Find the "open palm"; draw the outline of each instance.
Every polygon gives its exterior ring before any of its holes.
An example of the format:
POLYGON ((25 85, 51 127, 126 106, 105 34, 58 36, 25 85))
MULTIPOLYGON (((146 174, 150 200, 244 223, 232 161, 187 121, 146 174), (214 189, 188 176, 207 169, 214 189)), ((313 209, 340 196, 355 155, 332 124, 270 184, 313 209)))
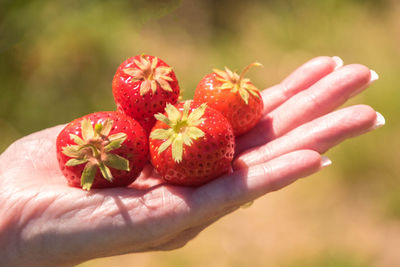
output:
POLYGON ((272 191, 280 189, 300 178, 316 172, 329 162, 320 155, 347 138, 359 135, 376 128, 384 123, 382 117, 369 106, 357 105, 334 111, 348 99, 364 89, 377 78, 374 72, 361 65, 349 65, 342 67, 339 58, 319 57, 305 63, 280 83, 262 92, 264 103, 264 117, 252 131, 237 139, 236 155, 231 173, 198 188, 189 188, 166 184, 159 178, 150 165, 145 168, 138 180, 129 187, 86 191, 68 186, 59 169, 55 149, 55 139, 63 126, 58 126, 35 133, 19 140, 10 146, 0 157, 0 242, 2 246, 1 257, 7 266, 49 266, 72 265, 93 258, 143 251, 175 249, 184 245, 210 224, 244 204, 272 191))

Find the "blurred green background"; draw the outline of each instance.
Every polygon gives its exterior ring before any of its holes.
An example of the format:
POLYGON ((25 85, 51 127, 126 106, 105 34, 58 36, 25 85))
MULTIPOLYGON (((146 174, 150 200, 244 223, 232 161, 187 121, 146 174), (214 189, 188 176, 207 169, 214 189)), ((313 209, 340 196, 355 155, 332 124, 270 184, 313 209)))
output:
POLYGON ((88 113, 115 109, 111 89, 111 83, 115 70, 122 61, 137 54, 146 53, 158 56, 174 67, 185 98, 191 98, 198 81, 214 67, 221 68, 225 65, 237 70, 256 60, 264 64, 264 68, 252 71, 249 77, 262 89, 279 82, 296 67, 313 57, 321 55, 339 56, 347 63, 362 63, 373 69, 380 75, 380 79, 364 93, 350 100, 348 104, 364 103, 372 106, 386 117, 386 126, 372 133, 346 142, 328 153, 334 164, 320 173, 256 201, 254 205, 226 217, 208 229, 184 248, 176 251, 133 254, 84 262, 81 267, 108 266, 327 266, 351 267, 372 266, 400 266, 400 191, 399 176, 400 140, 399 136, 400 64, 400 0, 335 0, 199 1, 192 0, 174 1, 119 1, 73 0, 51 1, 0 0, 0 153, 16 139, 35 131, 66 122, 88 113))

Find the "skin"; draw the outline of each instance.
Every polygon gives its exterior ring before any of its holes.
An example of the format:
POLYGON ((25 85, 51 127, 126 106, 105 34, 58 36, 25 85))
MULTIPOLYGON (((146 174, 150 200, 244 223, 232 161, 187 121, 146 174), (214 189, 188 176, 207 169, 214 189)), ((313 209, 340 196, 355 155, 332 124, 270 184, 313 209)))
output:
POLYGON ((68 186, 59 169, 55 153, 55 141, 62 125, 31 134, 13 143, 0 157, 0 257, 5 266, 71 266, 90 259, 135 252, 169 250, 180 248, 215 221, 239 208, 243 204, 256 199, 272 191, 278 190, 301 178, 322 170, 321 154, 346 139, 363 134, 376 128, 378 124, 376 112, 370 106, 358 105, 333 111, 351 97, 369 86, 372 74, 366 66, 357 65, 338 66, 331 57, 319 57, 306 62, 280 83, 262 92, 264 104, 264 117, 254 129, 237 139, 237 151, 232 172, 198 188, 189 188, 169 185, 162 182, 150 166, 146 167, 137 181, 129 187, 86 191, 68 186))

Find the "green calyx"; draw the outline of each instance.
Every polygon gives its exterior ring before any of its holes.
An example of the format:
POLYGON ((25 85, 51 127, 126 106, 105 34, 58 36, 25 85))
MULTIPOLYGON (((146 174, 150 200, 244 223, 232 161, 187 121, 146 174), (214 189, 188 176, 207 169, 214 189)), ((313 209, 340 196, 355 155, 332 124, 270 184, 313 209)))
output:
POLYGON ((88 118, 81 121, 81 128, 82 138, 74 134, 70 134, 70 137, 76 145, 68 145, 62 148, 62 154, 72 158, 66 162, 65 166, 76 166, 81 164, 85 164, 85 166, 81 176, 81 185, 83 189, 90 190, 91 187, 98 169, 100 169, 103 177, 110 182, 114 179, 109 168, 113 168, 119 170, 129 171, 129 161, 121 156, 111 153, 110 152, 120 147, 127 137, 126 133, 117 133, 109 136, 114 121, 107 119, 102 123, 98 123, 93 126, 88 118))
POLYGON ((169 83, 173 81, 173 80, 170 76, 172 69, 171 67, 162 66, 158 66, 158 60, 157 56, 152 59, 146 59, 142 54, 139 60, 134 60, 136 67, 132 68, 127 68, 123 69, 123 72, 131 76, 132 76, 132 81, 142 81, 140 88, 140 95, 142 96, 146 94, 150 91, 154 94, 156 91, 158 86, 165 91, 171 92, 173 91, 169 83))
POLYGON ((254 62, 245 67, 242 71, 240 75, 235 72, 232 72, 229 68, 225 67, 225 71, 217 69, 212 70, 218 75, 216 79, 222 83, 218 88, 224 90, 229 89, 233 93, 239 93, 241 97, 247 105, 249 98, 250 94, 258 98, 260 98, 257 93, 259 90, 255 86, 250 83, 250 79, 244 78, 244 74, 252 67, 257 66, 261 66, 263 65, 257 62, 254 62))
POLYGON ((190 147, 193 143, 193 141, 204 136, 204 132, 197 127, 204 121, 203 115, 207 106, 205 103, 196 108, 189 115, 191 101, 187 101, 184 103, 183 112, 179 111, 176 107, 170 104, 167 104, 165 109, 167 116, 163 114, 159 113, 155 115, 156 119, 163 122, 170 127, 166 129, 155 129, 150 135, 151 139, 163 140, 163 142, 158 149, 158 154, 160 154, 170 146, 171 146, 173 160, 179 164, 182 160, 184 145, 190 147))

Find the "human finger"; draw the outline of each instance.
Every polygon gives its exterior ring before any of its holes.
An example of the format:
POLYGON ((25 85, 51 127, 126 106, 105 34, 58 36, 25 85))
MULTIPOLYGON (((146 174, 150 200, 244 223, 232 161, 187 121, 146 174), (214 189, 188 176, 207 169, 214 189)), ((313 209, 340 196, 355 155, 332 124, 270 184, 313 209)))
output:
POLYGON ((280 83, 270 88, 266 89, 261 92, 264 104, 264 115, 268 113, 280 105, 299 92, 308 88, 322 78, 343 65, 343 61, 338 57, 321 56, 312 59, 300 66, 289 75, 280 83))
POLYGON ((307 123, 291 131, 285 135, 270 142, 260 147, 251 149, 238 156, 235 160, 233 165, 235 169, 247 168, 249 166, 256 165, 288 152, 301 149, 310 149, 318 152, 323 153, 339 143, 351 137, 357 136, 383 125, 384 121, 382 116, 374 111, 371 107, 364 105, 356 105, 336 111, 307 123))
POLYGON ((291 183, 295 180, 318 170, 323 166, 329 164, 329 159, 321 158, 319 154, 313 151, 303 151, 305 150, 291 153, 273 161, 252 167, 247 171, 238 172, 228 176, 220 178, 211 183, 204 186, 192 193, 190 204, 192 212, 191 219, 191 227, 179 233, 176 237, 169 241, 160 248, 163 250, 168 250, 180 248, 195 237, 202 231, 215 222, 226 215, 240 208, 241 205, 249 201, 270 191, 277 190, 291 183), (294 162, 292 158, 301 159, 294 162))
POLYGON ((345 66, 326 76, 308 89, 297 94, 264 117, 250 132, 237 140, 237 149, 238 153, 246 149, 263 144, 278 137, 303 124, 327 113, 335 109, 347 101, 355 93, 368 87, 371 83, 377 79, 376 73, 362 65, 355 64, 345 66))
POLYGON ((294 151, 258 165, 253 165, 246 169, 237 170, 231 174, 221 177, 197 189, 192 193, 191 200, 191 209, 193 212, 192 220, 197 221, 224 212, 227 208, 236 207, 253 200, 269 192, 281 189, 298 179, 307 176, 320 170, 328 161, 321 157, 319 153, 309 150, 294 151))

